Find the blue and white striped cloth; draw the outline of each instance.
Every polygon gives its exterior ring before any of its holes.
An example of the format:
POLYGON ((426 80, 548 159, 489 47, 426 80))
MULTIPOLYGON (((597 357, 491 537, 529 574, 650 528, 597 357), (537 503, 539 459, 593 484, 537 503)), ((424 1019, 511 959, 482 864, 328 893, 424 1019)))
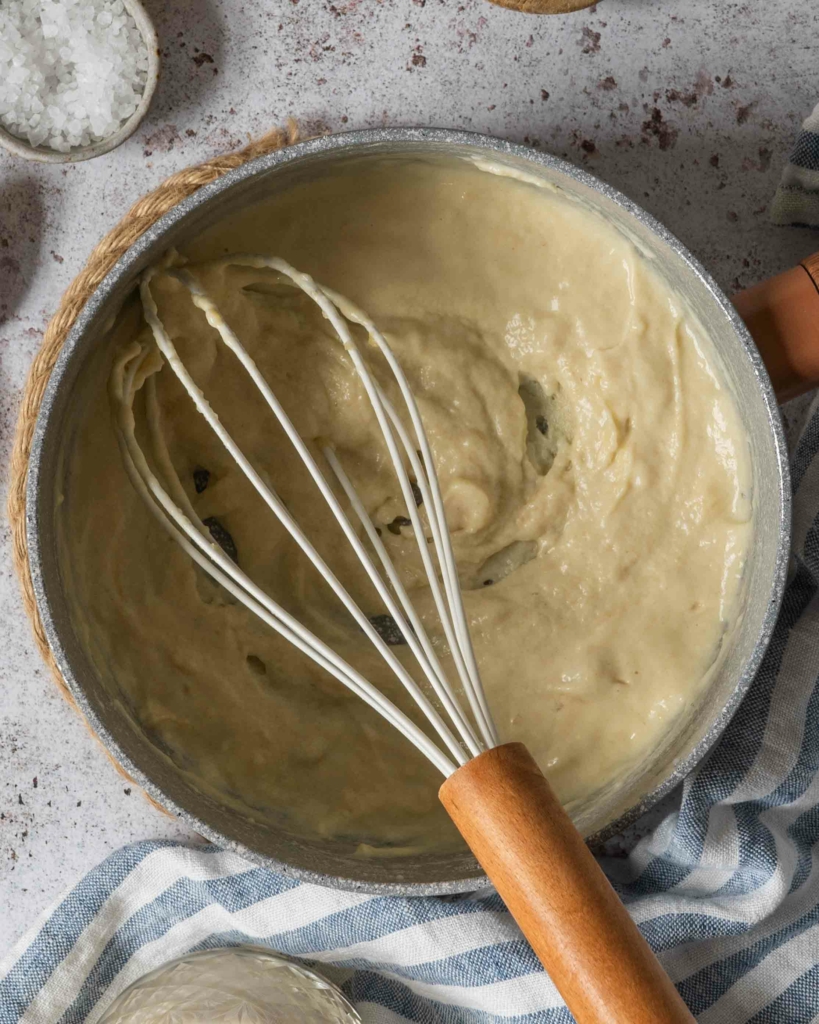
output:
MULTIPOLYGON (((188 951, 246 943, 263 944, 313 963, 339 983, 367 1022, 437 1024, 567 1024, 571 1017, 496 895, 462 898, 399 899, 338 892, 290 880, 213 848, 144 841, 113 854, 40 918, 0 965, 0 1024, 94 1024, 117 994, 148 971, 188 951)), ((683 785, 680 803, 626 860, 605 862, 609 875, 700 1024, 819 1024, 819 400, 813 402, 793 443, 794 539, 791 573, 778 625, 757 679, 717 748, 683 785)), ((819 224, 819 107, 806 125, 774 206, 775 220, 819 224)))
POLYGON ((771 209, 771 220, 777 224, 796 224, 819 226, 819 104, 803 124, 793 152, 783 172, 782 178, 771 209))

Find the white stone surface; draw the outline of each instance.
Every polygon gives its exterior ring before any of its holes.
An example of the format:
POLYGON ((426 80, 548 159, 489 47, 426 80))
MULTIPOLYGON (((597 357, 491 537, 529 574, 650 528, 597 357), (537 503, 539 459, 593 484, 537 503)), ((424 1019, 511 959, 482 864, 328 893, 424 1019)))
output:
MULTIPOLYGON (((620 188, 668 225, 730 290, 781 270, 819 246, 818 232, 770 227, 765 213, 799 123, 819 97, 819 33, 815 0, 724 2, 717 0, 605 0, 596 8, 561 18, 533 18, 494 7, 482 0, 200 0, 142 0, 155 20, 163 48, 163 72, 154 104, 139 133, 118 150, 88 163, 64 167, 35 165, 0 154, 0 419, 3 487, 17 405, 27 368, 62 292, 93 246, 137 198, 173 171, 245 142, 247 136, 296 117, 305 134, 387 124, 458 126, 525 142, 567 157, 620 188)), ((5 526, 0 549, 0 617, 3 639, 0 682, 0 954, 50 901, 114 848, 134 839, 187 834, 124 784, 73 712, 62 702, 36 652, 19 602, 5 526)))

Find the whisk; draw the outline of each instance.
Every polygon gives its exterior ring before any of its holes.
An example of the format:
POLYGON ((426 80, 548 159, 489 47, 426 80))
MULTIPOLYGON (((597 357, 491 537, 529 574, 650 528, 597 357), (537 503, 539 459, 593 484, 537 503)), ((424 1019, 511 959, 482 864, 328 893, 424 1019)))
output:
POLYGON ((397 478, 457 680, 448 678, 428 633, 373 522, 332 446, 326 444, 321 453, 332 476, 331 482, 254 361, 206 291, 196 267, 172 257, 145 272, 139 285, 143 310, 154 341, 135 340, 115 362, 108 382, 116 434, 127 475, 154 517, 190 558, 236 599, 384 717, 442 773, 441 801, 503 899, 580 1024, 679 1024, 693 1019, 523 744, 501 742, 485 696, 465 614, 441 490, 424 425, 409 382, 383 334, 363 310, 278 257, 235 254, 208 265, 216 269, 233 265, 273 273, 313 301, 328 321, 365 389, 397 478), (162 434, 153 371, 158 366, 157 350, 220 442, 264 502, 328 584, 416 704, 429 726, 423 730, 349 663, 258 586, 213 537, 208 526, 198 516, 177 477, 162 434), (220 420, 185 365, 159 315, 151 284, 163 273, 178 282, 246 372, 292 444, 410 650, 438 705, 420 686, 315 547, 271 485, 267 483, 220 420), (365 349, 379 353, 398 387, 404 414, 400 415, 370 369, 353 327, 366 337, 365 349), (146 387, 146 423, 161 481, 140 446, 135 429, 134 400, 140 388, 146 387), (418 489, 427 521, 424 525, 414 489, 418 489))

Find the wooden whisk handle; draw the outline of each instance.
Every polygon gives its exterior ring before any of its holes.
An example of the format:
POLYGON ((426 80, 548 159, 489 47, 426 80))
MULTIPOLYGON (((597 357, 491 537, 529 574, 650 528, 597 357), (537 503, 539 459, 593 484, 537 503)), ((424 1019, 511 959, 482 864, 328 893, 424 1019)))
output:
POLYGON ((449 777, 439 791, 440 799, 512 914, 579 1024, 692 1024, 694 1019, 627 912, 524 744, 510 742, 479 755, 449 777))

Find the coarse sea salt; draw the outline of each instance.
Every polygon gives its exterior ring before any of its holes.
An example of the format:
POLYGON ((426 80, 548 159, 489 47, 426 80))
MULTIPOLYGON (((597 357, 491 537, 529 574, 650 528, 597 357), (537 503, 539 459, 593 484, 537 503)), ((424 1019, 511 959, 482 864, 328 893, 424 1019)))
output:
POLYGON ((122 0, 0 0, 0 123, 6 130, 36 146, 44 145, 63 153, 104 139, 112 135, 137 108, 147 83, 148 49, 134 19, 125 8, 122 0))

